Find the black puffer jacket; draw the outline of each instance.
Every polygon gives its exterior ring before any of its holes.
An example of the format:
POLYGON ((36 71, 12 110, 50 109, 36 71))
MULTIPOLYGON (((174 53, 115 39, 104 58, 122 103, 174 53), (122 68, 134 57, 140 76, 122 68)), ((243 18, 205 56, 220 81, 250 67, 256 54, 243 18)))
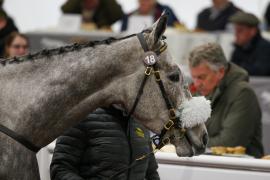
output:
MULTIPOLYGON (((132 160, 142 155, 150 152, 152 148, 150 143, 149 134, 143 127, 133 120, 132 120, 130 125, 131 131, 130 145, 126 134, 127 124, 122 115, 122 112, 113 108, 107 109, 98 109, 87 117, 87 119, 81 122, 76 126, 67 131, 64 135, 59 137, 57 141, 50 169, 51 171, 51 180, 79 180, 88 179, 86 180, 107 179, 120 170, 127 167, 132 160)), ((154 156, 152 154, 149 158, 142 161, 128 171, 126 171, 115 178, 118 180, 142 180, 144 179, 159 180, 159 176, 157 172, 157 164, 154 156)))

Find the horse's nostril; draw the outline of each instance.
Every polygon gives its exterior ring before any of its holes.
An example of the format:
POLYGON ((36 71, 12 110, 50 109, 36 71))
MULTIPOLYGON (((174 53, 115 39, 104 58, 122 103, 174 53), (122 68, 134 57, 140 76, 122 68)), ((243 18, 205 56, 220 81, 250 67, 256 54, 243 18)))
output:
POLYGON ((195 155, 195 154, 192 150, 188 156, 189 157, 191 157, 195 155))
POLYGON ((208 142, 208 135, 209 134, 205 133, 202 138, 203 144, 206 146, 208 142))

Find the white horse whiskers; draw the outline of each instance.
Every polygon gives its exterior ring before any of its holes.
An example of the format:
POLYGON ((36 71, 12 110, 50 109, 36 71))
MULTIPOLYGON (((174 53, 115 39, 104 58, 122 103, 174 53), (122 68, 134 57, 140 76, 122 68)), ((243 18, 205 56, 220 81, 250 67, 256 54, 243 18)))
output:
POLYGON ((181 110, 181 115, 182 126, 185 128, 192 128, 196 126, 204 123, 207 121, 211 114, 211 107, 209 99, 208 101, 204 96, 200 96, 198 97, 193 97, 190 99, 186 99, 184 100, 179 108, 177 108, 181 110))

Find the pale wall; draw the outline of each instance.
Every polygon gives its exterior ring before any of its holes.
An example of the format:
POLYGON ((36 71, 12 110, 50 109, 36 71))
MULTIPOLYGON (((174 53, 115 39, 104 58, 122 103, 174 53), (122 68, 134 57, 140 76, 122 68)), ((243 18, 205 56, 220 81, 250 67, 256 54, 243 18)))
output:
MULTIPOLYGON (((14 18, 20 30, 24 32, 27 31, 55 26, 56 25, 61 14, 59 8, 65 0, 5 0, 5 8, 8 13, 14 18)), ((193 28, 195 26, 196 18, 196 14, 203 8, 211 4, 211 0, 159 0, 160 2, 165 3, 171 6, 177 15, 189 28, 193 28)), ((270 0, 231 0, 237 5, 245 10, 253 12, 261 18, 263 14, 267 4, 270 0)), ((136 7, 137 0, 118 0, 122 5, 124 11, 128 12, 132 10, 136 7)))

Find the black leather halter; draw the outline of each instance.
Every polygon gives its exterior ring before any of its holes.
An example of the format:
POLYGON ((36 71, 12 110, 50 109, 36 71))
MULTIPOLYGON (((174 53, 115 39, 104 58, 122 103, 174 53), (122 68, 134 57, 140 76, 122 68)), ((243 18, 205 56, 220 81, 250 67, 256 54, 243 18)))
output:
MULTIPOLYGON (((173 106, 165 90, 164 84, 163 83, 161 79, 158 67, 158 61, 157 61, 152 65, 147 65, 143 82, 142 83, 135 102, 134 101, 133 107, 129 115, 130 116, 134 111, 140 98, 146 81, 151 74, 154 74, 156 81, 159 86, 162 96, 166 104, 168 110, 169 120, 164 126, 162 130, 160 135, 155 135, 152 139, 156 147, 156 149, 160 149, 165 145, 169 143, 174 137, 170 137, 163 139, 166 132, 170 130, 172 128, 180 129, 182 134, 185 134, 185 130, 186 129, 182 128, 182 124, 179 116, 176 116, 175 108, 173 106)), ((149 52, 149 49, 145 39, 144 40, 143 32, 138 34, 137 35, 137 36, 143 49, 145 53, 149 52)), ((156 54, 158 56, 164 51, 166 50, 167 46, 165 42, 164 41, 164 45, 160 48, 152 53, 156 54)))
MULTIPOLYGON (((163 137, 165 136, 166 132, 173 128, 179 129, 181 132, 181 138, 185 136, 185 131, 186 131, 183 127, 182 129, 182 124, 179 116, 176 116, 175 109, 172 104, 165 90, 165 88, 160 76, 158 65, 157 56, 159 56, 162 52, 166 50, 167 46, 167 45, 164 41, 164 43, 159 49, 154 51, 150 51, 147 44, 142 32, 138 34, 137 35, 137 36, 143 49, 145 53, 147 59, 147 54, 152 55, 153 55, 156 61, 151 64, 152 63, 148 64, 146 62, 146 68, 144 73, 145 75, 139 89, 135 100, 131 109, 126 118, 129 121, 136 108, 142 94, 143 94, 143 90, 147 80, 150 76, 153 73, 159 86, 161 92, 166 104, 168 111, 169 116, 169 120, 164 126, 162 130, 160 135, 155 135, 152 139, 152 140, 156 147, 153 151, 143 155, 137 158, 128 166, 120 170, 111 176, 110 177, 109 179, 113 179, 115 178, 129 169, 135 166, 138 162, 147 158, 153 153, 160 149, 167 144, 176 137, 170 136, 166 138, 163 137)), ((130 140, 130 127, 128 127, 128 137, 130 140)))

